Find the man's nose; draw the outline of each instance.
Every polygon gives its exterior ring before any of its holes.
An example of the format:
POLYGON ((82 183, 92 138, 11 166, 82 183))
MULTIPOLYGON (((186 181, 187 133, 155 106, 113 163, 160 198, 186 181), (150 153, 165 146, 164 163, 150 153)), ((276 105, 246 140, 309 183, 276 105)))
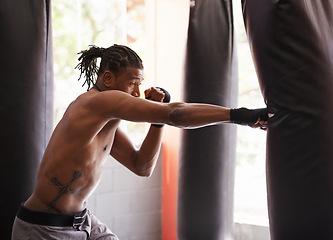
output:
POLYGON ((131 94, 135 97, 140 97, 140 91, 139 86, 136 86, 134 89, 133 93, 131 94))

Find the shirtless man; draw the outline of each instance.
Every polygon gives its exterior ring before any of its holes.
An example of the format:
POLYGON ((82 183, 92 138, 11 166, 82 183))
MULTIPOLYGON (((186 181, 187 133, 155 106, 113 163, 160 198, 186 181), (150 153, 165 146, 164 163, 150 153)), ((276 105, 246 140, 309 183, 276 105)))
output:
POLYGON ((162 103, 167 92, 157 88, 150 88, 145 91, 146 99, 140 98, 139 86, 143 80, 143 67, 141 59, 134 51, 125 46, 114 45, 108 48, 100 48, 93 46, 88 50, 81 53, 80 60, 78 67, 85 76, 88 90, 71 103, 52 135, 41 162, 34 191, 30 197, 20 208, 15 219, 12 236, 12 240, 35 239, 119 239, 86 208, 86 200, 95 188, 101 178, 103 166, 109 154, 132 172, 140 176, 150 176, 154 170, 160 149, 162 133, 164 124, 182 128, 196 128, 214 124, 219 124, 229 122, 248 125, 254 127, 265 126, 267 119, 267 109, 250 110, 246 109, 230 109, 219 106, 204 104, 176 103, 162 103), (125 135, 118 127, 121 120, 137 122, 147 122, 152 124, 140 148, 136 149, 125 135), (100 68, 96 66, 96 58, 101 58, 100 68))

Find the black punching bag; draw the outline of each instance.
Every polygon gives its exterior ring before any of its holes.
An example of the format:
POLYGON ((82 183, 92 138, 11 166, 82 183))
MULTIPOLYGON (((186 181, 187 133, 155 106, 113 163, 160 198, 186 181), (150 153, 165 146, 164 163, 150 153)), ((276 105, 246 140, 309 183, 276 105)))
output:
POLYGON ((333 234, 333 2, 329 0, 282 0, 278 1, 266 0, 243 0, 243 7, 244 18, 263 95, 270 109, 275 115, 270 119, 267 140, 267 174, 269 215, 271 236, 272 240, 333 240, 333 234))
POLYGON ((53 108, 53 82, 51 41, 50 6, 50 0, 2 0, 0 10, 0 79, 1 83, 0 106, 1 148, 0 187, 1 195, 0 199, 1 219, 0 239, 10 239, 13 220, 20 204, 28 198, 32 192, 35 184, 38 166, 52 130, 53 108))
MULTIPOLYGON (((236 126, 227 125, 211 126, 194 130, 187 130, 183 131, 180 154, 178 200, 178 240, 184 240, 207 239, 212 240, 231 239, 233 235, 233 204, 236 136, 236 126)), ((207 103, 235 107, 237 103, 237 77, 234 73, 236 68, 235 60, 233 29, 232 2, 223 0, 197 0, 191 4, 188 34, 186 64, 185 68, 184 101, 207 103)))

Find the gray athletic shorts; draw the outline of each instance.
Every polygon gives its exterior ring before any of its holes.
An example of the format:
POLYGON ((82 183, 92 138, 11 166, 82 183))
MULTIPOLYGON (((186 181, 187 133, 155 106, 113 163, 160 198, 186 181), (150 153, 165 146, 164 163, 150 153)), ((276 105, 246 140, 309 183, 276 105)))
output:
MULTIPOLYGON (((56 226, 58 221, 51 220, 53 226, 49 226, 41 224, 34 223, 23 221, 29 219, 29 215, 20 215, 16 216, 13 226, 12 235, 12 240, 37 240, 41 239, 50 240, 60 240, 64 239, 69 240, 73 239, 88 240, 93 240, 97 239, 104 240, 119 240, 116 235, 111 232, 105 224, 101 223, 97 217, 94 216, 88 209, 84 211, 84 221, 75 226, 56 226), (20 219, 21 217, 25 220, 20 219)), ((28 210, 28 213, 35 213, 39 216, 38 214, 45 214, 28 210)), ((59 216, 59 214, 47 214, 48 219, 50 215, 59 216)), ((40 216, 45 220, 43 215, 40 216)), ((26 210, 22 205, 20 211, 22 207, 26 210)), ((34 217, 30 218, 33 220, 34 217)), ((42 218, 40 221, 43 222, 42 218)))

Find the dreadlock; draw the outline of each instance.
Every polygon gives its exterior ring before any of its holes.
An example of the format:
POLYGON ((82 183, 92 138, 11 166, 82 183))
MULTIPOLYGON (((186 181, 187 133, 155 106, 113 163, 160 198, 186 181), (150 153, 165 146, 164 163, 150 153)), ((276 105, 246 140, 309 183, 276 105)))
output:
POLYGON ((89 91, 91 84, 94 85, 96 81, 98 76, 106 70, 110 70, 112 72, 116 75, 119 73, 120 69, 128 67, 132 67, 140 69, 143 69, 143 64, 140 58, 133 50, 126 46, 116 44, 108 48, 100 48, 96 46, 91 45, 89 50, 85 50, 78 53, 82 55, 77 59, 81 62, 74 68, 80 69, 80 75, 78 80, 80 80, 83 73, 85 76, 85 80, 82 86, 87 85, 89 91), (97 58, 101 58, 100 65, 98 68, 97 64, 97 58))

